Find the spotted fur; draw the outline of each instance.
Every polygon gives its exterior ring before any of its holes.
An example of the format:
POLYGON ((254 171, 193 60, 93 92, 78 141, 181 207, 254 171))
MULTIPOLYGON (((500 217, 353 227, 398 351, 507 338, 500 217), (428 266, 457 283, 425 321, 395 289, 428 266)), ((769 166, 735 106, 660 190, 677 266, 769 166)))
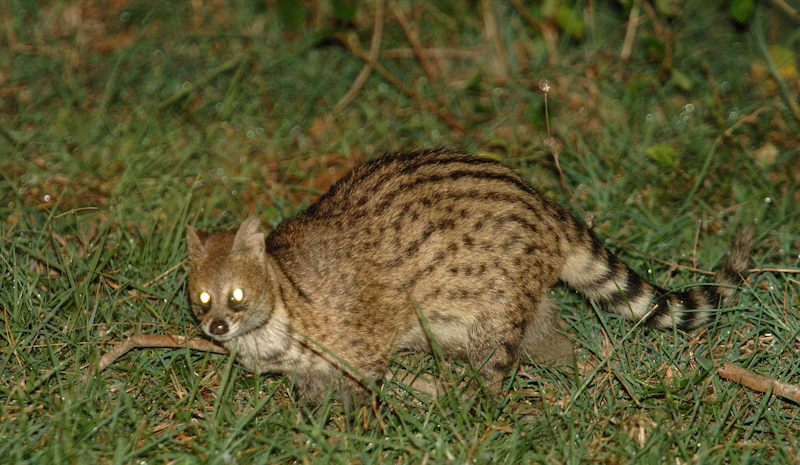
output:
POLYGON ((352 170, 306 211, 284 222, 266 238, 256 218, 247 219, 238 230, 209 235, 188 227, 189 270, 188 283, 191 304, 205 332, 233 351, 247 369, 292 374, 299 394, 306 399, 317 400, 331 390, 348 394, 360 392, 366 380, 380 382, 392 355, 400 351, 430 351, 432 335, 446 356, 470 360, 490 382, 496 382, 516 358, 527 355, 538 361, 556 361, 571 356, 571 344, 559 333, 549 291, 559 280, 609 310, 654 327, 688 330, 709 322, 713 311, 727 301, 747 269, 753 233, 740 234, 712 284, 681 292, 667 291, 645 280, 607 249, 595 235, 560 206, 541 195, 512 170, 499 162, 450 150, 384 154, 352 170))

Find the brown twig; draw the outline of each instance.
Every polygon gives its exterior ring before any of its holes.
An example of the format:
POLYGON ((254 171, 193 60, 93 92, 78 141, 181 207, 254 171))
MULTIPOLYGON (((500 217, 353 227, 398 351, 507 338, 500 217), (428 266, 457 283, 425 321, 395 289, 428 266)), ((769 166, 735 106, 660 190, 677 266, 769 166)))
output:
POLYGON ((193 350, 209 352, 221 354, 229 354, 228 350, 221 346, 217 345, 210 341, 203 339, 171 335, 146 335, 137 333, 112 348, 102 356, 95 367, 88 370, 81 378, 81 382, 85 384, 91 374, 99 373, 112 364, 118 359, 131 350, 138 348, 182 348, 187 347, 193 350))
MULTIPOLYGON (((469 49, 433 48, 423 49, 422 52, 427 59, 434 60, 454 59, 469 60, 480 60, 487 54, 485 47, 474 47, 469 49)), ((404 47, 387 49, 382 51, 381 56, 388 58, 398 58, 406 59, 418 57, 416 53, 412 48, 404 47)))
POLYGON ((463 134, 467 133, 465 127, 459 123, 444 109, 439 108, 421 96, 395 76, 383 66, 372 59, 363 51, 358 47, 352 43, 341 33, 337 33, 335 37, 356 56, 376 70, 386 79, 404 93, 417 102, 422 105, 431 113, 440 119, 453 130, 463 134))
POLYGON ((731 362, 725 362, 718 370, 719 376, 726 379, 742 385, 756 391, 764 393, 771 392, 775 395, 790 399, 800 404, 800 386, 795 385, 776 380, 756 373, 741 367, 731 362))
POLYGON ((797 10, 793 8, 783 0, 773 0, 771 1, 788 15, 796 20, 800 21, 800 14, 797 10))
POLYGON ((656 36, 664 45, 664 55, 662 61, 662 68, 667 70, 671 68, 673 42, 672 38, 673 34, 669 33, 667 29, 662 25, 660 24, 659 15, 651 4, 645 0, 641 0, 642 7, 649 19, 651 25, 656 36))
POLYGON ((769 109, 766 107, 760 107, 748 115, 744 115, 740 116, 735 123, 724 131, 723 135, 727 137, 732 137, 733 131, 743 124, 756 124, 758 115, 763 112, 769 109))
POLYGON ((175 265, 162 273, 158 276, 151 280, 141 285, 141 288, 148 288, 168 275, 185 264, 189 259, 185 259, 175 265))
POLYGON ((640 21, 640 17, 639 15, 641 7, 641 0, 634 0, 630 13, 622 48, 620 55, 621 60, 626 61, 630 58, 632 51, 637 29, 640 21))
POLYGON ((692 266, 697 267, 698 262, 697 257, 697 248, 699 240, 700 231, 702 226, 702 220, 698 219, 696 223, 697 227, 696 228, 693 246, 692 253, 692 259, 691 257, 692 266))
POLYGON ((492 52, 489 58, 489 64, 495 75, 495 79, 500 82, 506 82, 509 78, 508 67, 509 69, 507 54, 501 37, 493 3, 493 0, 482 0, 483 10, 484 30, 492 52))
MULTIPOLYGON (((417 38, 417 35, 406 18, 402 10, 397 4, 395 0, 388 0, 389 5, 398 21, 403 29, 421 66, 429 81, 432 85, 436 82, 435 78, 435 74, 430 62, 425 55, 424 51, 417 38)), ((445 104, 437 93, 437 97, 440 105, 445 104)))
POLYGON ((763 267, 759 268, 754 268, 747 271, 753 273, 766 272, 770 272, 790 274, 800 274, 800 269, 796 268, 791 268, 769 267, 763 267))
POLYGON ((776 64, 773 60, 764 35, 763 27, 756 27, 755 32, 756 42, 761 51, 768 70, 773 79, 778 85, 781 97, 784 102, 789 108, 796 121, 800 124, 800 103, 794 98, 793 93, 781 75, 776 64))
MULTIPOLYGON (((376 0, 375 5, 373 33, 370 47, 369 56, 373 61, 377 60, 380 49, 384 25, 384 0, 376 0)), ((357 77, 346 94, 339 100, 331 112, 331 116, 335 117, 339 113, 352 101, 361 89, 371 73, 372 67, 367 63, 357 77)))
POLYGON ((512 4, 525 21, 539 30, 545 43, 548 53, 548 62, 555 65, 558 60, 558 48, 557 50, 558 34, 554 26, 546 22, 542 22, 536 19, 527 9, 521 0, 511 0, 512 4))

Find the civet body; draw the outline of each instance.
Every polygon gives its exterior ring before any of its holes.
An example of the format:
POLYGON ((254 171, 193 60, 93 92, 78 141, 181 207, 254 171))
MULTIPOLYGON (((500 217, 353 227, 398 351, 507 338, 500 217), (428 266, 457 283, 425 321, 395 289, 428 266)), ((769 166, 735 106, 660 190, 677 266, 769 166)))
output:
POLYGON ((400 351, 430 351, 431 335, 446 356, 471 361, 487 381, 495 383, 519 356, 547 362, 571 355, 570 343, 558 332, 549 289, 559 280, 606 309, 657 328, 692 329, 710 321, 709 309, 717 308, 731 295, 746 269, 753 236, 741 233, 714 280, 717 284, 671 293, 645 280, 607 249, 595 235, 560 206, 542 196, 507 166, 495 161, 450 150, 384 154, 352 170, 306 211, 285 221, 268 236, 259 231, 259 221, 251 216, 237 230, 210 234, 188 228, 189 269, 188 282, 191 304, 204 332, 236 354, 243 366, 257 372, 272 372, 293 375, 298 395, 313 402, 330 391, 345 395, 362 393, 364 377, 377 382, 383 378, 392 355, 400 351))

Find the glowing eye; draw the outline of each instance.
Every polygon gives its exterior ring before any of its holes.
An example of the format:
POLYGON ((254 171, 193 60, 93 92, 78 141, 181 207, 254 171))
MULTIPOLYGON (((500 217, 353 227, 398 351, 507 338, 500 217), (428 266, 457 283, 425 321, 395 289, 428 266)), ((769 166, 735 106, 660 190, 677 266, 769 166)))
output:
POLYGON ((202 292, 199 297, 200 301, 204 304, 208 304, 210 302, 211 298, 211 297, 208 293, 204 292, 202 292))
POLYGON ((238 288, 237 288, 233 291, 232 296, 235 301, 240 302, 243 300, 244 295, 242 289, 238 288))

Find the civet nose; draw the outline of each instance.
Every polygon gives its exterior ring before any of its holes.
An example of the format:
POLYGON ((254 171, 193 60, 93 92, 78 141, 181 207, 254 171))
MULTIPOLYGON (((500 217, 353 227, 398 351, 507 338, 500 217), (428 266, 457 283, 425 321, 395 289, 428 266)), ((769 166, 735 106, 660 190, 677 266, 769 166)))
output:
POLYGON ((224 320, 213 320, 210 324, 209 328, 209 332, 213 335, 220 336, 225 334, 228 332, 229 328, 227 324, 224 320))

